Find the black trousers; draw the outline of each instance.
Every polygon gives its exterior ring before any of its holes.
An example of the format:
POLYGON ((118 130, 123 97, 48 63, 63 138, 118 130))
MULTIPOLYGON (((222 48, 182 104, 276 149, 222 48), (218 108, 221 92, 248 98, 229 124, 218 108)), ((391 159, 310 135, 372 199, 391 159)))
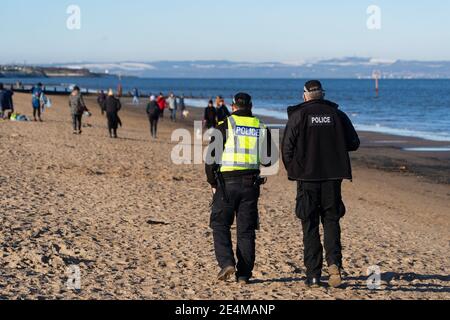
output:
POLYGON ((105 111, 103 107, 103 102, 99 102, 98 104, 100 108, 101 114, 104 115, 105 111))
POLYGON ((36 115, 40 120, 41 118, 41 107, 37 108, 33 108, 33 115, 34 119, 36 119, 36 115))
POLYGON ((326 253, 326 260, 329 266, 334 265, 342 268, 342 254, 341 235, 340 220, 345 214, 345 207, 342 201, 341 189, 342 181, 327 181, 323 182, 298 182, 297 206, 296 211, 297 216, 302 220, 304 248, 304 260, 307 271, 307 276, 320 278, 322 273, 323 263, 323 248, 320 235, 320 222, 322 221, 324 232, 324 245, 326 253))
POLYGON ((108 127, 109 132, 110 136, 117 136, 117 129, 119 125, 120 120, 117 113, 107 113, 108 127))
POLYGON ((150 125, 151 136, 154 138, 158 137, 157 136, 157 130, 159 118, 157 117, 149 117, 150 125))
POLYGON ((73 128, 74 131, 81 131, 82 123, 82 114, 72 114, 73 128))
POLYGON ((217 191, 214 197, 211 218, 211 227, 213 231, 215 252, 220 268, 231 266, 237 266, 237 277, 246 277, 251 278, 255 262, 255 255, 256 246, 255 244, 259 218, 258 211, 258 201, 260 194, 260 187, 255 184, 255 176, 246 176, 243 177, 226 180, 225 187, 226 197, 222 187, 219 186, 217 191), (237 249, 236 247, 237 263, 234 254, 231 233, 231 228, 236 218, 237 225, 237 249))

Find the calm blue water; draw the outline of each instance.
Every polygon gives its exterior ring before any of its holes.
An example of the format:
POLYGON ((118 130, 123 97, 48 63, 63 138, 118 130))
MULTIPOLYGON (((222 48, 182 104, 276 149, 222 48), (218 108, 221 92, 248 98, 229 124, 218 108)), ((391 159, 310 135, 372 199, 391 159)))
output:
MULTIPOLYGON (((431 140, 450 141, 450 80, 381 80, 380 96, 376 97, 373 80, 323 80, 323 84, 327 91, 327 98, 339 104, 342 110, 348 114, 359 129, 408 136, 420 137, 431 140)), ((229 104, 233 95, 240 91, 246 91, 253 96, 256 113, 274 116, 283 120, 287 118, 286 107, 300 102, 305 80, 292 79, 288 80, 240 79, 207 80, 193 79, 151 79, 123 78, 122 82, 125 91, 130 91, 135 87, 139 88, 144 94, 174 91, 177 94, 198 97, 198 99, 187 101, 190 105, 205 106, 208 99, 220 95, 224 96, 229 104)), ((119 80, 113 77, 103 78, 21 79, 24 84, 31 84, 40 81, 48 86, 77 84, 84 88, 95 89, 116 88, 119 80)), ((0 79, 6 83, 13 83, 17 79, 0 79)))

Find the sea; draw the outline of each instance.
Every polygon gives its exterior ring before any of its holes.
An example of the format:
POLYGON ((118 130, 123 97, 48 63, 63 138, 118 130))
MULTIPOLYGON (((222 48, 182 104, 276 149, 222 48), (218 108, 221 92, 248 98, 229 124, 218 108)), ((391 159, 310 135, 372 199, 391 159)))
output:
MULTIPOLYGON (((428 140, 450 142, 450 80, 396 80, 392 79, 380 80, 380 88, 378 94, 375 89, 375 81, 371 80, 339 79, 326 79, 321 81, 326 91, 326 98, 340 105, 341 110, 347 113, 354 123, 358 130, 377 132, 403 136, 422 138, 428 140)), ((19 80, 25 85, 41 82, 46 85, 47 89, 69 87, 76 84, 85 90, 92 92, 102 89, 112 88, 116 89, 120 81, 125 93, 137 87, 143 96, 154 94, 173 92, 178 95, 183 94, 188 97, 187 104, 194 107, 206 107, 208 100, 220 95, 224 97, 227 103, 231 103, 233 95, 239 92, 247 92, 253 96, 255 114, 273 117, 280 120, 280 125, 287 120, 287 107, 301 103, 305 79, 146 79, 131 77, 118 78, 111 76, 93 78, 36 78, 18 79, 6 78, 0 79, 4 83, 15 83, 19 80)))

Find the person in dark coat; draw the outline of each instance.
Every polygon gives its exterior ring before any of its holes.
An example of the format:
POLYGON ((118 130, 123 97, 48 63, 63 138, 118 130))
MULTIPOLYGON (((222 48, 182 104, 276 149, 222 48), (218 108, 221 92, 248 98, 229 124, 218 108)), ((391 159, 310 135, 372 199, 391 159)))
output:
POLYGON ((222 99, 221 99, 217 108, 217 118, 218 124, 225 121, 231 114, 226 105, 224 100, 222 99))
POLYGON ((217 124, 217 111, 213 104, 213 102, 211 99, 208 104, 208 107, 205 108, 204 117, 204 125, 208 130, 214 128, 216 128, 217 124))
POLYGON ((73 126, 73 134, 80 135, 82 132, 81 127, 82 129, 82 121, 83 113, 88 110, 81 94, 81 89, 77 86, 75 86, 69 98, 69 106, 71 111, 73 126))
POLYGON ((101 90, 98 95, 97 100, 98 104, 100 107, 102 114, 102 115, 104 114, 103 105, 107 97, 103 90, 101 90))
POLYGON ((186 110, 185 97, 183 93, 179 98, 179 102, 178 103, 181 113, 183 119, 187 118, 186 117, 186 110))
POLYGON ((108 93, 108 96, 103 105, 103 109, 106 113, 108 122, 108 127, 109 133, 111 138, 117 138, 117 130, 120 123, 120 119, 118 115, 118 113, 121 109, 121 104, 120 100, 115 97, 114 98, 114 93, 112 89, 110 89, 108 93))
POLYGON ((309 287, 316 288, 320 286, 323 266, 323 252, 325 247, 329 278, 329 286, 336 288, 342 286, 342 252, 340 219, 345 215, 346 211, 342 198, 341 187, 344 179, 352 180, 351 163, 349 153, 358 150, 360 143, 358 135, 352 123, 346 114, 340 110, 338 105, 325 99, 325 93, 320 81, 314 80, 306 83, 304 89, 304 103, 288 109, 289 120, 285 132, 282 149, 283 161, 288 173, 289 180, 297 182, 297 200, 296 215, 302 221, 304 244, 304 255, 307 277, 306 283, 309 287), (324 246, 322 246, 320 232, 320 222, 322 222, 324 231, 324 246))
POLYGON ((149 119, 151 131, 151 135, 153 139, 157 139, 157 128, 160 115, 160 109, 157 103, 155 95, 150 97, 150 102, 148 103, 146 111, 149 119))
POLYGON ((14 94, 12 90, 7 90, 1 82, 0 85, 0 119, 3 117, 7 119, 9 119, 10 113, 11 115, 14 111, 13 94, 14 94))

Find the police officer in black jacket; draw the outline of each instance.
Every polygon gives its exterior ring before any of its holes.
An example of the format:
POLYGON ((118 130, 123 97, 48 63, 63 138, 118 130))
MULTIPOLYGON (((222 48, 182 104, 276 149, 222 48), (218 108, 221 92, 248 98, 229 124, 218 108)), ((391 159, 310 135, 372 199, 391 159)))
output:
POLYGON ((340 220, 345 214, 345 207, 342 200, 341 191, 341 186, 344 179, 352 180, 352 173, 349 152, 356 151, 360 145, 360 140, 348 116, 340 110, 338 105, 324 99, 325 95, 322 85, 319 81, 314 80, 306 83, 304 90, 304 103, 288 109, 289 119, 283 140, 282 153, 283 161, 288 173, 289 179, 298 183, 298 190, 296 214, 302 222, 304 241, 304 260, 307 270, 307 280, 306 284, 310 287, 319 287, 323 264, 323 249, 320 237, 320 220, 324 228, 324 244, 330 277, 329 285, 333 287, 340 287, 342 283, 342 254, 340 220))

